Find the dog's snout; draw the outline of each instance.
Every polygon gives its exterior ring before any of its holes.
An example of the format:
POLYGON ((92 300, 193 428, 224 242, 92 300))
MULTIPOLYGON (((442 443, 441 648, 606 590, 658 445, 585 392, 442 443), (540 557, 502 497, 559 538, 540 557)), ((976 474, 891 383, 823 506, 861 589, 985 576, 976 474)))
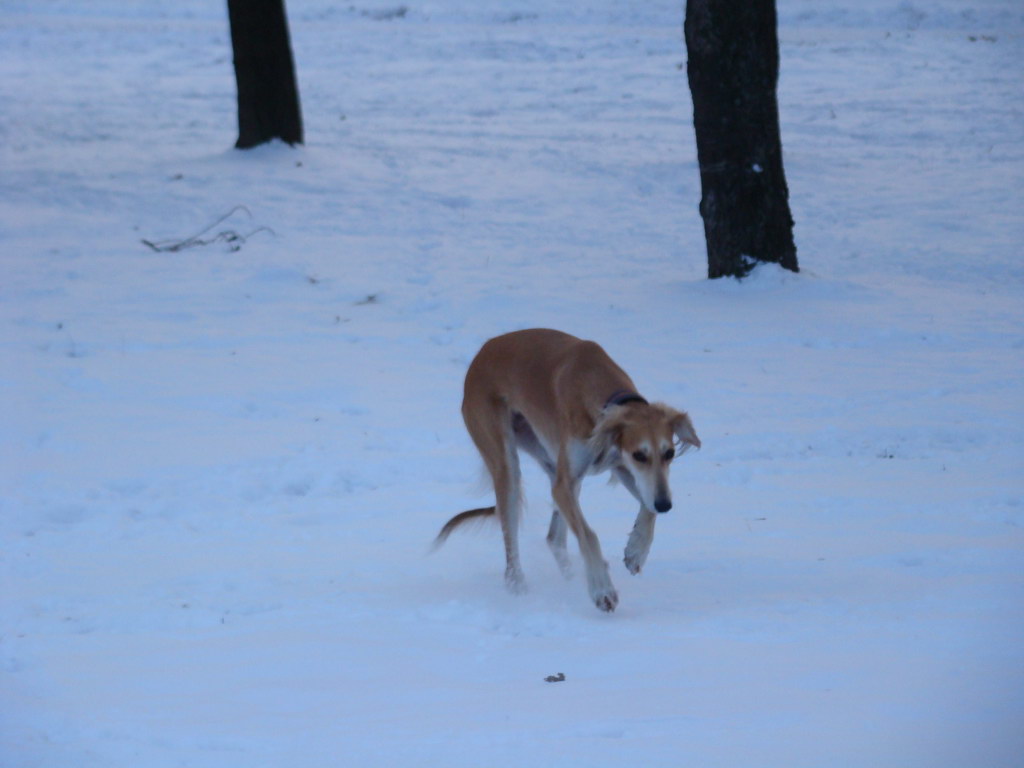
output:
POLYGON ((659 513, 665 513, 671 510, 672 506, 672 501, 666 498, 663 498, 655 500, 655 510, 659 513))

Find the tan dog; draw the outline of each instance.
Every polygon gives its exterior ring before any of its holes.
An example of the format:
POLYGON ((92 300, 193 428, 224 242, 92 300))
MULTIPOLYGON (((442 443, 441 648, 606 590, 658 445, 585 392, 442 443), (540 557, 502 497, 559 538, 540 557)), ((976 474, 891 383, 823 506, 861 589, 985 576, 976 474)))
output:
POLYGON ((457 526, 471 519, 496 514, 502 526, 506 555, 505 583, 513 593, 525 589, 518 548, 518 529, 521 512, 520 470, 517 449, 535 458, 550 477, 555 507, 546 539, 564 575, 571 575, 566 543, 566 524, 575 534, 585 566, 589 593, 600 610, 613 611, 619 601, 597 538, 585 520, 577 498, 585 475, 611 470, 642 505, 625 550, 625 563, 630 573, 638 574, 647 557, 654 534, 655 512, 666 513, 672 506, 668 480, 670 463, 677 454, 700 442, 686 413, 641 398, 627 374, 597 344, 551 329, 532 329, 505 334, 487 341, 470 365, 466 377, 462 411, 466 426, 490 473, 496 496, 496 506, 456 514, 441 530, 435 543, 439 546, 457 526))

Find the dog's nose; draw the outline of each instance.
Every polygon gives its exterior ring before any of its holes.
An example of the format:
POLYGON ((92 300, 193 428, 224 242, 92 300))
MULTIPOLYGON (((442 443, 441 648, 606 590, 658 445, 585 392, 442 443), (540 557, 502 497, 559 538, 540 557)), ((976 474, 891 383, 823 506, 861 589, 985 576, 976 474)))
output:
POLYGON ((665 513, 671 510, 672 504, 669 499, 657 499, 655 502, 655 510, 659 513, 665 513))

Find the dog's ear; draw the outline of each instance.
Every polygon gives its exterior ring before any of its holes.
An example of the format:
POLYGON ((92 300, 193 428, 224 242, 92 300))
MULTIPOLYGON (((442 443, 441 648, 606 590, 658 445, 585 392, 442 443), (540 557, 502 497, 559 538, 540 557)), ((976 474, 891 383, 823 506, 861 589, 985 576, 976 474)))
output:
POLYGON ((594 457, 593 469, 595 473, 609 469, 619 463, 620 457, 620 440, 625 422, 624 416, 625 409, 621 406, 612 408, 604 414, 595 426, 588 443, 590 455, 594 457))
POLYGON ((670 425, 673 432, 685 448, 692 446, 700 449, 701 442, 697 435, 690 419, 687 413, 676 411, 670 421, 670 425))
POLYGON ((692 447, 701 448, 701 442, 696 433, 688 414, 661 403, 657 403, 653 405, 665 416, 671 430, 680 443, 683 451, 692 447))

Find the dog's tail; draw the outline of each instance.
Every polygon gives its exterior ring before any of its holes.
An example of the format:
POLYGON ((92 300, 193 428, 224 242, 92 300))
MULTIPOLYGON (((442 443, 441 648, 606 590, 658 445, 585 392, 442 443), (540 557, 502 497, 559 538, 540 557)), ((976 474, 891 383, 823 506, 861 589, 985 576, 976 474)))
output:
POLYGON ((432 550, 439 548, 453 531, 465 523, 475 520, 492 516, 496 513, 496 506, 490 506, 466 511, 456 515, 445 524, 433 542, 432 550))

